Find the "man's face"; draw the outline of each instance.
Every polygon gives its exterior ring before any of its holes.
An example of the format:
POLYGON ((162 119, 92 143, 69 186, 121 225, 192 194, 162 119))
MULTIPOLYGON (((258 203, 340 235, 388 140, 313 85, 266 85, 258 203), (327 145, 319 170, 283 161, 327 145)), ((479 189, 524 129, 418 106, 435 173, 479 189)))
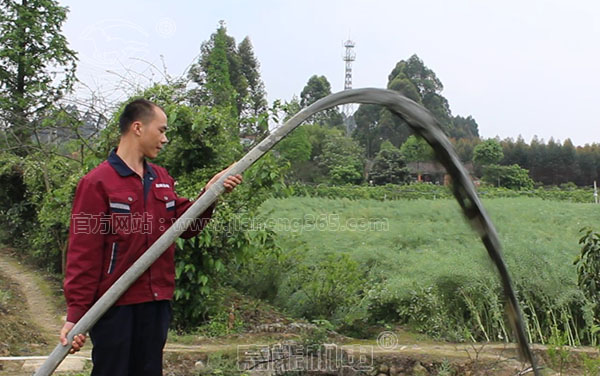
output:
POLYGON ((153 116, 151 120, 144 122, 141 128, 140 146, 145 157, 151 158, 155 158, 164 145, 169 141, 166 136, 167 124, 167 118, 164 112, 160 109, 155 107, 154 110, 155 115, 153 116))

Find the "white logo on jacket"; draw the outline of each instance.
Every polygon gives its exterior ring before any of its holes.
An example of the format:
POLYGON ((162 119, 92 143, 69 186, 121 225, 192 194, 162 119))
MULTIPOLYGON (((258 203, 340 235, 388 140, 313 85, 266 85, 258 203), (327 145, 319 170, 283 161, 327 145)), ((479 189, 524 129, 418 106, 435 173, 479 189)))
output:
POLYGON ((156 183, 155 186, 157 188, 171 188, 171 186, 167 183, 156 183))

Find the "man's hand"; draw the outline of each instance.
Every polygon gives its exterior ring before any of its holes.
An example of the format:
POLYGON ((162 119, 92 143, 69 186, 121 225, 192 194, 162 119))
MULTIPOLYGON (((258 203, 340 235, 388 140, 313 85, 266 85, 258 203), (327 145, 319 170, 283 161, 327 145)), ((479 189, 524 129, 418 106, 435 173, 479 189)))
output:
MULTIPOLYGON (((239 174, 228 176, 225 180, 223 184, 227 192, 231 192, 234 188, 242 182, 242 176, 239 174)), ((226 173, 231 167, 230 165, 229 167, 218 173, 205 185, 205 190, 208 190, 210 186, 214 183, 226 173)))
MULTIPOLYGON (((87 337, 83 334, 79 334, 74 336, 71 349, 69 351, 70 354, 73 354, 81 349, 84 345, 87 337)), ((74 323, 66 321, 60 333, 60 341, 63 346, 66 346, 68 342, 66 336, 71 330, 74 326, 74 323)))

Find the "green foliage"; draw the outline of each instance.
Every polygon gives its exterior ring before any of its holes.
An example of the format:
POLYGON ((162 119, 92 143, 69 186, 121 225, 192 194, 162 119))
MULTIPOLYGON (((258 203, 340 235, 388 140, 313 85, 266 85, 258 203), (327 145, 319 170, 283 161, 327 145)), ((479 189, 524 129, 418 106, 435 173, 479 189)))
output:
POLYGON ((206 366, 198 374, 198 376, 247 376, 249 373, 239 371, 239 358, 237 358, 235 354, 217 353, 212 353, 208 358, 206 366))
POLYGON ((62 26, 66 19, 67 7, 61 7, 55 0, 29 0, 25 1, 7 0, 0 3, 0 118, 7 123, 18 144, 29 143, 29 138, 45 113, 66 93, 70 91, 75 80, 76 53, 68 47, 66 39, 61 33, 62 26), (58 75, 50 71, 60 71, 58 75))
POLYGON ((197 330, 198 333, 204 336, 209 337, 218 337, 240 332, 244 326, 243 321, 236 317, 231 323, 229 317, 226 311, 222 311, 217 313, 210 318, 208 322, 200 326, 197 330))
POLYGON ((569 350, 566 346, 568 343, 568 338, 566 333, 562 333, 557 329, 553 329, 553 333, 549 341, 549 346, 547 352, 550 362, 551 368, 557 371, 559 375, 563 375, 563 372, 565 368, 570 361, 572 357, 569 350))
POLYGON ((306 349, 307 355, 323 353, 325 349, 324 344, 328 343, 328 333, 334 329, 334 326, 327 320, 322 319, 320 320, 311 320, 315 327, 310 329, 306 328, 302 329, 299 342, 303 349, 306 349))
POLYGON ((367 159, 373 159, 380 149, 383 138, 380 134, 381 130, 378 126, 380 117, 381 107, 377 105, 369 104, 362 104, 354 114, 354 118, 356 122, 357 126, 353 132, 352 136, 365 150, 367 159))
POLYGON ((581 355, 583 366, 583 376, 596 376, 600 375, 600 357, 596 356, 592 357, 584 353, 581 355))
POLYGON ((437 376, 452 376, 457 374, 457 371, 450 361, 447 360, 447 359, 443 359, 445 360, 441 363, 440 363, 436 370, 437 370, 437 376))
POLYGON ((330 94, 331 94, 331 86, 329 82, 325 76, 321 76, 313 75, 308 81, 306 85, 303 89, 300 95, 302 107, 306 107, 310 105, 320 99, 330 94))
POLYGON ((515 164, 510 166, 493 165, 484 166, 482 179, 486 182, 495 186, 518 190, 521 189, 533 189, 534 185, 533 181, 529 176, 528 171, 515 164))
POLYGON ((322 154, 316 158, 321 168, 323 168, 332 184, 340 185, 345 184, 357 184, 363 181, 363 168, 364 153, 361 147, 352 139, 343 135, 342 134, 328 136, 324 141, 322 154))
POLYGON ((376 157, 373 165, 369 174, 369 180, 373 182, 374 185, 393 184, 402 184, 407 182, 410 177, 410 173, 405 163, 402 153, 390 143, 388 141, 389 145, 383 145, 376 157))
POLYGON ((211 35, 210 39, 202 44, 199 62, 190 68, 189 77, 200 86, 191 93, 191 99, 194 104, 224 107, 229 109, 235 118, 241 109, 241 103, 237 101, 247 89, 247 82, 240 73, 239 68, 241 62, 235 48, 235 40, 228 35, 223 20, 215 32, 211 35))
POLYGON ((423 138, 412 135, 403 143, 400 149, 401 154, 407 162, 416 162, 429 161, 434 158, 433 151, 431 147, 423 138))
POLYGON ((321 126, 318 124, 306 124, 301 126, 306 131, 309 141, 311 145, 311 160, 314 160, 321 156, 324 150, 325 144, 330 140, 343 135, 338 129, 321 126))
POLYGON ((574 263, 577 268, 577 272, 578 276, 577 283, 579 287, 583 292, 588 301, 592 302, 594 309, 594 317, 596 321, 600 319, 600 306, 598 303, 600 300, 600 233, 596 232, 591 228, 584 228, 579 231, 584 234, 579 241, 581 248, 581 252, 577 257, 574 263))
POLYGON ((462 138, 458 139, 452 138, 451 141, 456 152, 460 159, 464 163, 471 162, 473 157, 473 151, 476 145, 481 142, 479 138, 462 138))
POLYGON ((0 225, 2 228, 3 241, 16 246, 22 246, 27 244, 24 234, 30 229, 35 217, 35 209, 33 203, 27 200, 26 187, 23 177, 23 171, 25 163, 24 158, 8 153, 2 153, 0 156, 0 225))
POLYGON ((494 164, 498 164, 503 157, 503 152, 502 147, 499 142, 493 139, 489 139, 482 142, 475 147, 473 151, 473 162, 480 166, 486 166, 494 164))
POLYGON ((572 182, 579 186, 590 186, 600 177, 600 145, 596 143, 575 147, 569 138, 562 143, 551 138, 547 143, 534 137, 528 145, 520 135, 516 141, 510 138, 501 141, 504 157, 500 164, 505 165, 517 164, 528 170, 532 179, 540 184, 553 185, 560 185, 568 182, 572 182))
POLYGON ((299 126, 289 135, 277 144, 276 149, 279 153, 281 157, 292 164, 292 170, 295 164, 303 162, 309 161, 312 153, 312 147, 306 126, 299 126))
MULTIPOLYGON (((250 256, 256 252, 275 252, 274 232, 260 225, 259 221, 253 220, 258 206, 271 195, 270 189, 280 189, 284 171, 271 155, 266 155, 245 173, 245 182, 223 200, 208 226, 198 236, 188 240, 178 239, 177 246, 175 303, 174 307, 175 323, 180 329, 190 329, 213 315, 212 309, 219 306, 220 299, 215 293, 217 286, 230 282, 231 272, 241 269, 250 256)), ((187 191, 179 192, 185 196, 190 196, 200 188, 198 183, 192 184, 184 176, 180 181, 187 191)))
MULTIPOLYGON (((318 100, 330 94, 331 94, 331 85, 325 76, 321 76, 313 75, 307 82, 300 95, 300 103, 302 107, 306 107, 312 104, 318 100)), ((315 123, 331 127, 336 127, 341 129, 343 122, 342 115, 338 112, 336 108, 333 108, 314 115, 308 119, 308 122, 315 123)))
POLYGON ((211 106, 210 110, 214 110, 214 106, 228 108, 228 112, 218 111, 229 116, 230 127, 236 126, 236 132, 231 127, 230 132, 233 136, 238 132, 244 136, 262 137, 268 129, 264 116, 268 108, 264 86, 259 73, 260 64, 254 54, 253 48, 249 38, 245 37, 237 47, 234 38, 228 35, 224 22, 221 20, 219 27, 201 47, 201 55, 197 63, 192 66, 189 73, 189 78, 199 86, 187 93, 192 104, 211 106))
MULTIPOLYGON (((388 89, 397 91, 428 109, 439 122, 444 132, 450 137, 457 139, 478 137, 478 126, 475 120, 471 117, 452 116, 448 102, 441 94, 443 86, 436 74, 415 54, 408 59, 399 61, 388 76, 388 89)), ((392 115, 389 111, 378 106, 369 104, 362 104, 355 114, 357 127, 352 135, 365 149, 368 158, 373 158, 376 154, 382 141, 387 140, 399 148, 413 133, 403 119, 392 115)))
POLYGON ((10 244, 22 250, 21 255, 30 258, 39 265, 54 272, 60 271, 66 249, 71 203, 77 181, 82 174, 81 165, 75 161, 63 157, 52 155, 31 154, 23 158, 4 153, 0 158, 5 163, 0 170, 0 180, 9 183, 1 187, 0 193, 7 199, 1 203, 0 210, 6 241, 10 244))
POLYGON ((468 139, 479 139, 478 125, 474 118, 470 115, 465 118, 459 115, 453 117, 453 125, 449 135, 451 137, 459 140, 468 139))
MULTIPOLYGON (((447 132, 451 123, 449 106, 447 100, 440 94, 443 89, 443 85, 432 70, 427 67, 417 55, 413 55, 407 60, 398 62, 388 77, 388 88, 394 90, 399 91, 411 99, 427 108, 436 118, 440 123, 443 129, 447 132)), ((410 134, 404 121, 396 117, 392 117, 387 112, 382 115, 380 125, 383 129, 389 129, 386 133, 392 137, 387 137, 394 145, 398 146, 406 140, 410 134)))
POLYGON ((67 249, 69 223, 71 214, 71 205, 77 184, 84 172, 76 162, 64 162, 63 158, 54 157, 46 161, 44 168, 46 169, 53 188, 50 192, 45 192, 42 185, 42 173, 37 165, 26 169, 25 180, 30 193, 29 198, 36 205, 37 219, 37 225, 34 231, 30 231, 29 238, 31 256, 50 271, 62 271, 67 249))
POLYGON ((249 37, 245 37, 239 45, 238 48, 238 55, 240 56, 241 64, 240 69, 248 84, 248 90, 247 94, 248 98, 247 103, 243 109, 242 113, 246 111, 250 111, 250 116, 256 117, 267 110, 266 92, 262 80, 261 81, 259 70, 260 64, 254 54, 253 47, 249 37))
POLYGON ((4 312, 9 308, 8 304, 11 298, 11 296, 10 291, 7 291, 0 289, 0 313, 4 312))
MULTIPOLYGON (((371 199, 380 201, 393 200, 414 200, 423 199, 427 200, 446 199, 452 199, 453 195, 449 187, 431 184, 412 183, 403 185, 361 186, 332 186, 324 184, 312 185, 297 183, 288 185, 288 190, 277 192, 277 197, 317 197, 335 199, 345 198, 350 200, 371 199)), ((502 187, 496 187, 485 185, 478 188, 478 195, 483 198, 502 198, 535 197, 552 201, 564 201, 576 203, 594 203, 593 190, 589 188, 565 189, 558 187, 538 188, 530 190, 515 190, 502 187)))
POLYGON ((349 311, 355 308, 359 301, 359 293, 364 287, 366 280, 359 268, 358 263, 345 254, 327 254, 314 264, 308 264, 304 263, 297 266, 292 274, 288 275, 282 283, 281 293, 287 297, 283 303, 286 309, 296 315, 312 319, 330 319, 338 324, 342 323, 349 311))
MULTIPOLYGON (((361 279, 347 294, 356 300, 345 301, 355 306, 349 310, 337 307, 322 315, 341 331, 356 333, 355 329, 380 322, 405 325, 435 337, 457 340, 513 341, 512 332, 505 319, 504 300, 501 286, 478 237, 464 221, 456 203, 452 199, 398 201, 350 200, 341 197, 336 199, 298 197, 267 200, 260 209, 267 216, 265 223, 289 223, 297 226, 273 225, 281 255, 254 267, 254 259, 248 262, 253 271, 264 266, 273 277, 269 288, 277 292, 272 302, 294 314, 316 317, 315 312, 302 303, 309 300, 307 296, 317 296, 318 286, 328 286, 325 274, 354 270, 353 265, 335 268, 335 256, 343 257, 358 265, 354 276, 361 279), (350 225, 363 222, 359 228, 350 225)), ((504 257, 512 276, 526 321, 528 334, 533 342, 548 343, 554 327, 566 333, 568 345, 596 344, 598 333, 589 302, 577 285, 577 270, 569 261, 574 258, 573 245, 577 240, 580 223, 593 223, 597 215, 595 205, 569 203, 522 197, 518 198, 484 199, 485 206, 497 226, 504 249, 504 257)), ((259 281, 250 273, 243 275, 247 287, 259 281)), ((352 281, 352 276, 343 274, 336 281, 352 281)), ((330 290, 335 295, 337 287, 330 290)))
POLYGON ((449 335, 450 328, 446 327, 448 311, 440 297, 440 293, 431 287, 417 287, 409 291, 409 296, 404 299, 400 299, 397 303, 396 311, 397 317, 388 317, 393 320, 396 319, 411 326, 416 331, 427 334, 435 338, 440 338, 449 335))

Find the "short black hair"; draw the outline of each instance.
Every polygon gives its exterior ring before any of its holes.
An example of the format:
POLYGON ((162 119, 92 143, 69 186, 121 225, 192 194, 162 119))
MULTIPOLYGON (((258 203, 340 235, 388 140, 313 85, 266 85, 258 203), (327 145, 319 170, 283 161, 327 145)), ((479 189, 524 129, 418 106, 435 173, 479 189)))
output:
POLYGON ((156 107, 161 110, 163 109, 154 102, 141 98, 132 101, 126 105, 119 118, 119 124, 121 135, 128 131, 131 124, 136 121, 148 121, 154 116, 156 107))

